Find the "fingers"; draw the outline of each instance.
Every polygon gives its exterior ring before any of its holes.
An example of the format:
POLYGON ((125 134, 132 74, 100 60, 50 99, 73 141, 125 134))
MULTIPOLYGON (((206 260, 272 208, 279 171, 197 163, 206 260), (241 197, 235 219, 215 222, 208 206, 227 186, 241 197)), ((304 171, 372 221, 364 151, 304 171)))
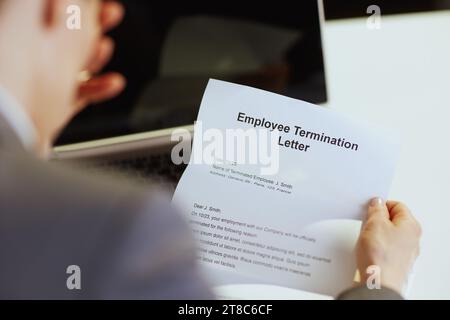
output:
POLYGON ((393 201, 388 201, 387 204, 389 211, 391 220, 394 222, 395 221, 400 221, 403 219, 411 219, 413 218, 408 207, 405 205, 399 202, 393 201))
POLYGON ((78 108, 77 112, 81 111, 86 105, 99 103, 109 99, 113 98, 122 92, 126 85, 126 80, 122 75, 115 73, 111 73, 96 77, 82 84, 80 87, 78 95, 77 108, 78 108))
POLYGON ((123 5, 116 1, 104 1, 101 11, 100 16, 100 22, 103 32, 107 32, 117 26, 122 20, 124 16, 125 12, 123 5))
POLYGON ((102 70, 104 66, 108 63, 112 56, 114 51, 114 43, 112 39, 107 37, 103 37, 99 42, 92 58, 89 63, 86 70, 93 74, 97 73, 102 70))
MULTIPOLYGON (((80 83, 74 111, 75 115, 88 105, 102 102, 115 97, 121 93, 125 87, 126 81, 124 77, 117 73, 108 73, 108 74, 97 76, 88 80, 80 83)), ((89 75, 97 73, 101 71, 111 58, 114 50, 114 42, 109 38, 104 36, 100 38, 99 42, 92 58, 89 62, 84 72, 89 75)), ((119 24, 123 18, 124 14, 124 8, 119 2, 111 0, 107 0, 102 2, 100 14, 100 24, 103 32, 107 32, 119 24)))
MULTIPOLYGON (((103 33, 107 32, 115 27, 122 21, 124 14, 124 8, 119 2, 115 1, 108 1, 103 1, 100 14, 100 23, 103 33)), ((99 42, 95 51, 94 55, 87 66, 87 70, 92 73, 96 73, 100 71, 107 63, 111 59, 114 49, 114 43, 111 38, 106 37, 102 37, 99 42)))
POLYGON ((417 230, 419 235, 420 233, 421 235, 421 228, 419 223, 412 214, 408 207, 402 203, 394 201, 388 201, 387 206, 389 210, 390 216, 390 218, 394 225, 399 226, 406 223, 412 224, 417 230))
POLYGON ((368 209, 367 221, 369 220, 380 219, 392 222, 393 225, 397 227, 404 227, 413 228, 419 237, 422 232, 421 227, 419 223, 414 217, 410 211, 407 206, 402 203, 394 201, 389 201, 385 203, 379 198, 375 198, 370 201, 368 209))
POLYGON ((375 218, 387 219, 389 221, 390 217, 388 209, 384 201, 380 198, 373 198, 369 203, 369 205, 367 211, 367 220, 375 218))

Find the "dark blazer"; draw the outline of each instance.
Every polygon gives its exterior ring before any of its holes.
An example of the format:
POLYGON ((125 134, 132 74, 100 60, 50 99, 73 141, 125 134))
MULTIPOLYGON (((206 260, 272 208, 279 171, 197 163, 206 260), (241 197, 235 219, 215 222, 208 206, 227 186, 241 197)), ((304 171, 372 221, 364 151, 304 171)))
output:
POLYGON ((363 286, 359 286, 361 287, 352 288, 344 292, 338 296, 337 300, 403 300, 403 298, 400 294, 395 291, 388 288, 374 289, 369 289, 363 286))
POLYGON ((15 134, 4 119, 0 118, 0 299, 200 299, 213 297, 199 274, 196 264, 194 245, 187 225, 171 206, 170 199, 155 189, 142 188, 124 179, 117 179, 44 162, 25 152, 15 134), (81 290, 69 290, 66 283, 72 273, 65 273, 70 265, 80 266, 81 290))

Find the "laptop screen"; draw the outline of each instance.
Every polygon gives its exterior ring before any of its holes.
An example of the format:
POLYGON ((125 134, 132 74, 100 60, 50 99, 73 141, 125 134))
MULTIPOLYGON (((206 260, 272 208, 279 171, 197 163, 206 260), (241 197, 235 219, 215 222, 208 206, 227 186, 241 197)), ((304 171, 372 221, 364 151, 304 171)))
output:
POLYGON ((314 103, 324 103, 327 98, 321 38, 319 9, 317 0, 298 1, 288 4, 257 5, 245 4, 208 2, 198 3, 187 1, 170 8, 162 2, 135 0, 127 0, 122 2, 127 10, 125 20, 111 35, 116 42, 116 52, 107 69, 121 72, 127 77, 127 89, 118 97, 100 105, 90 107, 74 119, 59 138, 58 145, 87 141, 193 124, 196 118, 204 90, 209 79, 213 78, 256 87, 314 103))

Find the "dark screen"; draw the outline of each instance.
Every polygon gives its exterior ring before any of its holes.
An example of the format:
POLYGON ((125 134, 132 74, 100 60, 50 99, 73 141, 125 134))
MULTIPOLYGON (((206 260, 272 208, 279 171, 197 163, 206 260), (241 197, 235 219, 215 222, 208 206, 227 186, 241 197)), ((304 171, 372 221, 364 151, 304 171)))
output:
POLYGON ((328 20, 358 17, 366 16, 367 12, 367 8, 371 5, 377 5, 380 7, 382 15, 398 14, 402 14, 418 12, 442 10, 443 9, 450 9, 450 1, 446 0, 366 0, 324 0, 325 13, 328 20))
POLYGON ((126 9, 126 19, 111 35, 116 40, 116 53, 106 69, 122 72, 126 77, 128 84, 124 93, 109 102, 88 108, 69 125, 58 141, 58 145, 192 124, 196 118, 203 93, 209 77, 252 86, 315 103, 326 102, 326 91, 318 6, 315 0, 291 2, 293 4, 255 3, 244 5, 233 2, 218 4, 214 1, 197 3, 188 0, 169 7, 167 2, 160 2, 137 0, 122 1, 126 9))

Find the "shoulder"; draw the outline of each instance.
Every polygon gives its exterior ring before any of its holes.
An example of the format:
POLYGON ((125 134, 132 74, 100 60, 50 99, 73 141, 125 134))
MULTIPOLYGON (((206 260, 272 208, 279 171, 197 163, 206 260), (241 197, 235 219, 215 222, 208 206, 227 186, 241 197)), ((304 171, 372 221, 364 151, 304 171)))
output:
POLYGON ((3 220, 22 224, 26 223, 39 225, 44 221, 50 221, 77 225, 81 228, 83 224, 89 224, 82 227, 86 230, 104 227, 106 220, 110 228, 116 226, 117 230, 129 228, 136 224, 145 225, 156 233, 178 233, 185 235, 186 225, 173 207, 169 195, 157 186, 150 183, 144 186, 136 183, 129 177, 109 174, 96 170, 41 161, 30 156, 11 155, 0 157, 0 206, 3 220))
MULTIPOLYGON (((70 265, 79 265, 83 273, 83 279, 87 279, 81 297, 140 297, 159 296, 162 291, 150 289, 158 287, 159 279, 166 277, 168 281, 178 274, 195 273, 195 252, 189 229, 185 221, 172 206, 168 196, 154 187, 142 187, 125 178, 113 178, 97 172, 91 172, 69 167, 45 163, 27 156, 1 154, 0 159, 0 243, 0 251, 4 262, 0 268, 0 282, 5 283, 5 290, 11 282, 10 291, 0 291, 0 297, 7 293, 20 298, 22 293, 13 291, 21 285, 28 288, 28 297, 37 298, 57 297, 73 298, 78 296, 66 290, 66 268, 70 265), (35 272, 39 273, 41 277, 35 277, 35 272), (20 271, 17 265, 24 266, 20 271), (142 287, 144 282, 149 285, 142 287), (139 293, 141 286, 144 291, 139 293), (2 277, 8 273, 8 278, 2 277)), ((188 279, 193 279, 192 284, 186 286, 189 293, 195 286, 197 277, 189 274, 188 279)), ((177 291, 168 291, 169 297, 177 291)))
POLYGON ((144 209, 148 210, 153 204, 156 206, 170 202, 163 192, 159 192, 157 188, 150 185, 143 187, 124 177, 115 177, 101 172, 78 167, 45 162, 37 159, 30 155, 19 153, 1 153, 0 158, 0 186, 1 190, 0 197, 10 201, 1 201, 0 206, 8 205, 10 211, 33 207, 36 211, 45 210, 45 215, 76 212, 78 216, 94 211, 99 214, 103 211, 112 211, 117 210, 138 211, 144 209))

